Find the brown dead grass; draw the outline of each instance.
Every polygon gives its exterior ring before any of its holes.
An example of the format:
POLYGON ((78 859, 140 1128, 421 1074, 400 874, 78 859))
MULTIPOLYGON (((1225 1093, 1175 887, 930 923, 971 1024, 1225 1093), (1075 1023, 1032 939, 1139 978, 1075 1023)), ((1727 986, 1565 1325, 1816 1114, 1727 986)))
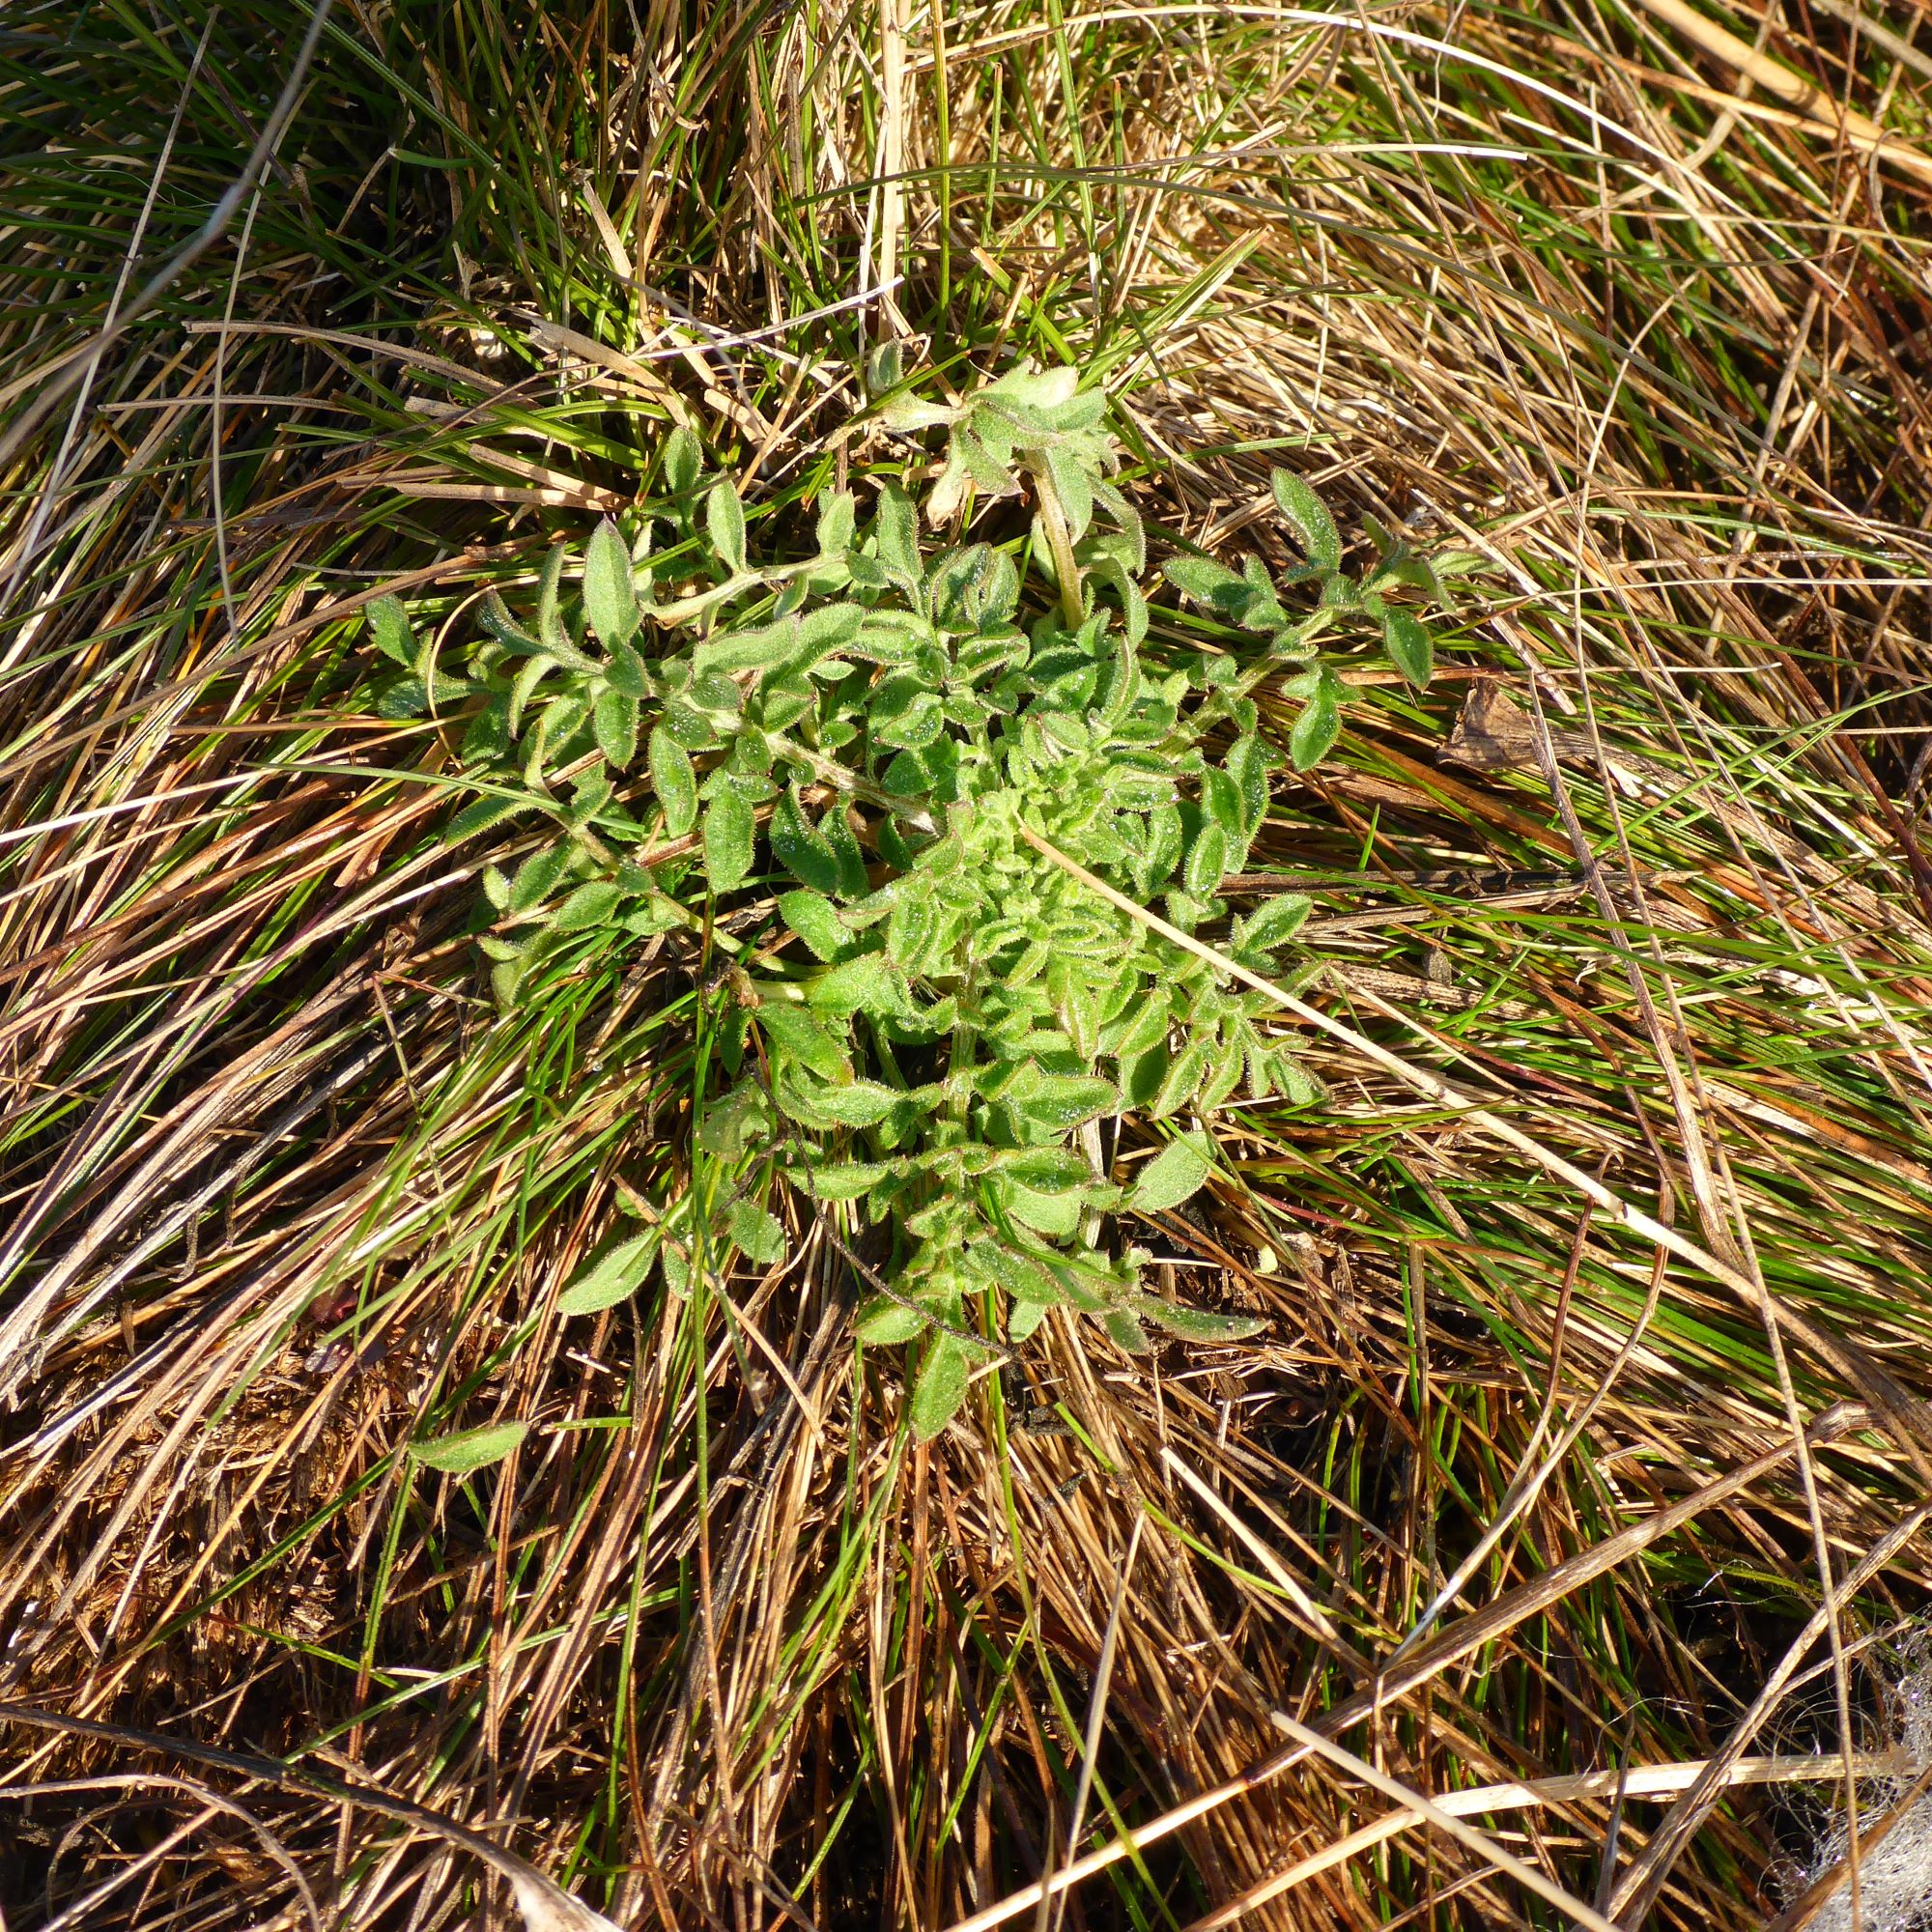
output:
MULTIPOLYGON (((492 1026, 464 932, 469 874, 434 844, 436 747, 361 710, 353 603, 402 569, 453 604, 634 480, 598 436, 688 414, 781 493, 843 426, 850 370, 761 361, 755 349, 612 364, 530 322, 608 328, 554 302, 554 258, 607 295, 617 269, 583 195, 418 320, 412 397, 340 449, 279 418, 227 532, 230 601, 186 506, 208 480, 207 409, 86 413, 45 550, 25 550, 47 448, 18 458, 8 566, 40 607, 7 659, 1 1040, 18 1136, 7 1167, 5 1694, 129 1731, 120 1746, 9 1732, 10 1924, 204 1928, 306 1923, 290 1868, 215 1798, 238 1801, 344 1925, 460 1923, 482 1874, 450 1846, 341 1804, 168 1761, 133 1731, 293 1753, 500 1833, 624 1923, 944 1927, 1065 1861, 1071 1785, 1119 1589, 1090 1843, 1231 1782, 1247 1787, 1070 1896, 1067 1923, 1185 1922, 1251 1896, 1256 1926, 1520 1923, 1530 1902, 1463 1849, 1418 1833, 1264 1898, 1273 1875, 1382 1808, 1335 1767, 1277 1758, 1284 1710, 1424 1791, 1718 1752, 1817 1604, 1820 1548, 1849 1599, 1752 1748, 1844 1748, 1833 1678, 1868 1702, 1932 1585, 1924 1536, 1880 1541, 1925 1498, 1932 876, 1918 848, 1927 758, 1923 170, 1868 158, 1647 16, 1401 10, 1383 39, 1253 8, 1053 15, 1026 3, 927 14, 888 1, 852 17, 539 10, 520 28, 554 61, 546 96, 488 91, 417 18, 343 17, 487 143, 602 120, 594 177, 649 284, 735 332, 796 313, 795 285, 871 288, 898 235, 906 318, 935 303, 944 75, 953 354, 1109 338, 1151 511, 1196 541, 1260 540, 1268 444, 1337 499, 1477 555, 1453 665, 1425 705, 1363 685, 1339 765, 1282 792, 1258 863, 1372 881, 1389 922, 1334 937, 1327 1001, 1706 1246, 1758 1299, 1591 1221, 1581 1200, 1355 1053, 1312 1047, 1333 1106, 1226 1125, 1235 1186, 1157 1233, 1192 1298, 1270 1317, 1262 1342, 1135 1362, 1056 1325, 1023 1368, 1076 1433, 1004 1425, 985 1402, 928 1453, 901 1440, 897 1362, 850 1352, 850 1271, 808 1218, 781 1268, 726 1283, 703 1331, 660 1300, 566 1325, 554 1296, 630 1197, 659 1195, 678 1164, 677 958, 573 989, 521 1028, 492 1026), (470 1503, 397 1451, 454 1412, 537 1425, 470 1503), (1492 678, 1549 728, 1439 756, 1464 701, 1492 678), (1406 1631, 1507 1501, 1513 1518, 1426 1642, 1390 1663, 1406 1631), (1525 899, 1427 882, 1446 870, 1552 874, 1525 899), (20 1801, 35 1782, 87 1772, 133 1783, 20 1801), (1363 997, 1391 999, 1453 1044, 1385 1024, 1363 997), (1511 145, 1520 164, 1414 149, 1511 145)), ((1797 1818, 1780 1801, 1716 1793, 1648 1869, 1662 1812, 1589 1797, 1526 1813, 1511 1845, 1590 1897, 1614 1820, 1624 1906, 1654 1878, 1660 1926, 1756 1923, 1797 1818)), ((367 357, 322 340, 296 255, 246 288, 225 382, 373 413, 367 357)), ((1890 126, 1923 127, 1921 71, 1850 44, 1834 12, 1764 46, 1890 126)), ((113 366, 109 404, 207 392, 212 339, 156 327, 113 366)), ((45 354, 16 320, 10 369, 45 354)))

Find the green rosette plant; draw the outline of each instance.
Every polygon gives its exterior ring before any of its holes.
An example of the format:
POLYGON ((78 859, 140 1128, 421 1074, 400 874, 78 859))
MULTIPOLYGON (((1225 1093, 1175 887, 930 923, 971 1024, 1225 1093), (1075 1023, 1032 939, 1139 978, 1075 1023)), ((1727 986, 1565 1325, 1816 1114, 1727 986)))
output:
POLYGON ((755 1176, 697 1225, 691 1194, 667 1205, 653 1229, 595 1263, 566 1307, 605 1306, 660 1264, 680 1288, 696 1254, 779 1258, 784 1233, 758 1194, 778 1177, 854 1222, 890 1231, 890 1253, 856 1321, 863 1342, 917 1346, 910 1417, 929 1436, 956 1413, 974 1375, 1058 1307, 1095 1320, 1122 1349, 1145 1350, 1149 1324, 1192 1339, 1238 1339, 1258 1324, 1166 1301, 1145 1284, 1146 1252, 1105 1243, 1107 1216, 1177 1208, 1213 1172, 1208 1119, 1237 1093, 1313 1102, 1319 1086, 1264 1024, 1270 1004, 1068 872, 1055 853, 1263 975, 1285 976, 1307 899, 1281 893, 1229 923, 1219 894, 1261 830, 1279 755, 1264 737, 1254 692, 1269 678, 1301 704, 1284 751, 1304 771, 1328 753, 1340 728, 1340 678, 1320 644, 1368 634, 1412 685, 1431 676, 1432 634, 1405 596, 1446 602, 1431 563, 1378 527, 1376 564, 1350 577, 1333 516, 1303 479, 1275 471, 1274 499, 1303 559, 1284 575, 1181 554, 1164 572, 1216 632, 1198 648, 1151 643, 1146 531, 1120 487, 1106 397, 1066 371, 1017 368, 948 406, 899 387, 881 412, 901 436, 945 428, 948 453, 921 516, 898 482, 883 481, 864 524, 852 494, 823 495, 810 555, 760 563, 733 483, 705 477, 696 439, 674 431, 659 464, 667 513, 596 527, 580 556, 551 548, 526 612, 490 596, 464 669, 444 669, 391 599, 371 609, 375 645, 396 663, 379 699, 388 716, 438 714, 459 724, 462 782, 476 793, 447 828, 452 842, 540 818, 534 849, 483 872, 493 989, 506 1007, 573 950, 686 931, 714 950, 732 1006, 724 1089, 703 1098, 702 1151, 755 1176), (979 501, 1013 494, 1032 499, 1031 534, 1006 546, 940 540, 979 501), (1108 1171, 1101 1123, 1123 1118, 1151 1125, 1167 1145, 1125 1180, 1108 1171))

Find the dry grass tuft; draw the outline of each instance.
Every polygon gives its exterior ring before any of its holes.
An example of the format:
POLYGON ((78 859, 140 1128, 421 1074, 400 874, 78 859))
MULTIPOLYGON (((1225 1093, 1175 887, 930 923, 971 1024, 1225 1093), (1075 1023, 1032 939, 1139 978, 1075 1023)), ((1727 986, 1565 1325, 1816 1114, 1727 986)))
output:
POLYGON ((1557 1921, 1477 1850, 1413 1823, 1323 1862, 1391 1803, 1276 1723, 1281 1712, 1420 1793, 1722 1759, 1702 1781, 1551 1784, 1484 1822, 1520 1858, 1625 1925, 1756 1924, 1808 1829, 1792 1804, 1727 1760, 1857 1751, 1932 1589, 1932 1024, 1926 360, 1932 71, 1914 13, 1402 5, 1353 15, 1263 6, 768 8, 347 1, 327 20, 297 116, 228 231, 58 395, 122 302, 241 174, 311 15, 116 4, 30 10, 0 34, 11 248, 0 277, 0 394, 11 416, 0 541, 0 1066, 4 1071, 0 1695, 106 1731, 5 1730, 8 1924, 49 1928, 509 1924, 510 1888, 433 1829, 206 1752, 264 1753, 477 1828, 625 1925, 947 1927, 1060 1870, 1080 1853, 1146 1840, 1066 1892, 1065 1923, 1385 1927, 1557 1921), (847 1258, 802 1205, 784 1264, 587 1319, 558 1316, 556 1293, 618 1217, 677 1188, 702 1003, 674 951, 554 984, 512 1020, 485 1005, 468 930, 474 867, 440 847, 441 739, 373 716, 357 608, 391 583, 441 621, 641 487, 664 429, 690 420, 782 521, 829 474, 898 458, 863 420, 855 364, 871 337, 917 334, 951 381, 1026 352, 1104 368, 1154 518, 1197 542, 1263 541, 1269 463, 1471 558, 1450 669, 1427 698, 1361 683, 1337 761, 1279 789, 1260 861, 1313 879, 1327 1009, 1485 1104, 1715 1257, 1703 1270, 1593 1217, 1583 1197, 1354 1049, 1312 1044, 1332 1106, 1243 1109, 1220 1135, 1237 1180, 1151 1231, 1196 1301, 1267 1315, 1264 1340, 1135 1360, 1058 1324, 928 1452, 902 1436, 897 1360, 852 1354, 847 1258), (425 1468, 412 1442, 505 1418, 532 1425, 509 1460, 466 1481, 425 1468))

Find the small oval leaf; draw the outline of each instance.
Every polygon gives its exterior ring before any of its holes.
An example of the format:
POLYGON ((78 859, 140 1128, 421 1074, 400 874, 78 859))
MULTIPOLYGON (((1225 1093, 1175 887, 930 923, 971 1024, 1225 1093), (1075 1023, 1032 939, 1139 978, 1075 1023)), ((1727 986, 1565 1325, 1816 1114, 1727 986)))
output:
POLYGON ((1233 1342, 1252 1336, 1266 1327, 1265 1321, 1259 1318, 1230 1316, 1171 1303, 1150 1296, 1137 1302, 1138 1315, 1182 1339, 1205 1343, 1233 1342))
POLYGON ((1295 532, 1307 557, 1318 572, 1326 574, 1338 570, 1343 557, 1340 534, 1331 513, 1319 494, 1297 474, 1277 469, 1271 474, 1271 487, 1280 512, 1295 532))
POLYGON ((728 1217, 729 1237, 747 1259, 761 1265, 772 1265, 781 1259, 787 1248, 786 1231, 779 1218, 753 1202, 742 1199, 732 1203, 728 1217))
POLYGON ((855 1330, 859 1340, 871 1345, 888 1346, 906 1342, 924 1332, 930 1325, 928 1319, 916 1308, 883 1295, 871 1299, 861 1308, 855 1321, 855 1330))
POLYGON ((810 1103, 815 1112, 827 1119, 848 1126, 863 1127, 876 1124, 894 1110, 904 1096, 895 1089, 869 1080, 856 1080, 847 1084, 815 1087, 810 1090, 810 1103))
POLYGON ((733 577, 742 574, 746 563, 746 526, 743 507, 735 486, 728 478, 721 478, 706 496, 704 515, 707 532, 720 558, 733 577))
POLYGON ((659 724, 649 733, 647 755, 652 785, 665 814, 667 835, 677 839, 688 835, 696 822, 697 795, 695 771, 689 754, 665 726, 659 724))
POLYGON ((842 874, 837 855, 803 813, 794 791, 783 792, 774 806, 769 834, 773 854, 804 886, 824 895, 838 892, 842 874))
POLYGON ((636 756, 639 724, 638 699, 612 688, 601 692, 593 706, 593 728, 599 748, 608 763, 618 771, 626 770, 636 756))
POLYGON ((1391 663, 1409 684, 1419 690, 1428 685, 1434 670, 1434 640, 1428 627, 1410 611, 1395 608, 1384 609, 1382 619, 1384 646, 1391 663))
POLYGON ((850 1058, 826 1027, 807 1010, 769 1000, 757 1009, 755 1017, 768 1041, 781 1053, 823 1080, 840 1084, 853 1076, 850 1058))
POLYGON ((1252 915, 1236 923, 1232 935, 1232 944, 1238 951, 1266 952, 1288 944, 1305 922, 1311 908, 1311 900, 1304 895, 1283 894, 1264 902, 1252 915))
POLYGON ((726 785, 710 802, 704 813, 703 839, 706 874, 714 894, 724 894, 736 888, 751 870, 753 853, 755 823, 753 808, 739 791, 726 785))
POLYGON ((589 930, 611 923, 623 898, 622 891, 613 881, 592 880, 575 888, 561 902, 547 923, 553 930, 562 932, 589 930))
POLYGON ((558 1311, 567 1316, 595 1313, 622 1302, 636 1292, 647 1276, 661 1243, 661 1230, 654 1228, 618 1244, 591 1263, 564 1289, 557 1301, 558 1311))
POLYGON ((1202 825, 1190 848, 1183 875, 1185 890, 1194 896, 1205 899, 1216 892, 1226 871, 1229 855, 1227 836, 1220 823, 1210 820, 1202 825))
POLYGON ((928 1440, 940 1434, 964 1403, 968 1389, 971 1364, 966 1346, 951 1334, 942 1333, 936 1336, 921 1366, 913 1391, 910 1411, 914 1429, 921 1437, 928 1440))
POLYGON ((480 1427, 412 1444, 411 1455, 422 1465, 444 1474, 466 1474, 501 1461, 520 1445, 527 1433, 527 1424, 519 1421, 480 1427))
POLYGON ((393 594, 384 594, 372 602, 366 609, 364 614, 366 624, 377 648, 398 664, 413 668, 417 660, 417 646, 404 607, 393 594))
POLYGON ((1204 1136, 1188 1135, 1175 1140, 1140 1171, 1127 1205, 1141 1213, 1160 1212, 1179 1206, 1198 1191, 1211 1171, 1211 1161, 1204 1136))
POLYGON ((892 1170, 886 1163, 850 1163, 827 1168, 791 1171, 788 1178, 817 1200, 831 1202, 854 1200, 865 1194, 891 1174, 892 1170))
POLYGON ((1325 680, 1304 705, 1291 731, 1290 752, 1295 770, 1304 772, 1317 765, 1333 746, 1340 732, 1339 706, 1325 680))
POLYGON ((639 626, 640 616, 629 554, 614 525, 607 518, 600 522, 586 545, 582 589, 584 613, 594 634, 612 652, 630 643, 639 626))

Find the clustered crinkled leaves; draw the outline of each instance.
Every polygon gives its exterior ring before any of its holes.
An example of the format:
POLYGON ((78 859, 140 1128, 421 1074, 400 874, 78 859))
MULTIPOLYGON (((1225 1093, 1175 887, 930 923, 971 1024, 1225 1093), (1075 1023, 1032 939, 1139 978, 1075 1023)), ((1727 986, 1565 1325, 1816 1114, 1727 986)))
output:
POLYGON ((1076 372, 1019 368, 949 408, 898 392, 882 412, 901 434, 945 426, 949 458, 925 504, 931 525, 952 525, 973 499, 1029 491, 1036 508, 1031 543, 936 546, 899 485, 883 482, 864 528, 851 494, 824 495, 810 556, 754 562, 742 503, 729 479, 705 480, 696 439, 674 432, 661 457, 665 510, 592 532, 574 591, 566 546, 548 552, 531 609, 519 616, 492 594, 465 673, 444 671, 393 600, 372 607, 374 639, 396 663, 382 708, 465 719, 460 768, 477 794, 448 829, 453 841, 537 813, 546 831, 515 868, 484 871, 494 990, 507 1006, 577 950, 686 928, 724 950, 734 1006, 724 1061, 731 1085, 702 1102, 699 1149, 752 1179, 700 1217, 688 1191, 647 1232, 605 1254, 564 1295, 567 1310, 609 1306, 660 1263, 677 1290, 699 1255, 777 1259, 783 1231, 756 1195, 774 1175, 891 1233, 894 1252, 857 1323, 867 1343, 922 1343, 910 1409, 923 1434, 945 1426, 1000 1335, 1020 1342, 1057 1306, 1095 1317, 1123 1349, 1144 1350, 1148 1323, 1195 1339, 1236 1338, 1256 1324, 1169 1303, 1144 1285, 1145 1251, 1103 1246, 1104 1216, 1178 1207, 1212 1171, 1205 1120, 1236 1093, 1309 1102, 1318 1087, 1262 1024, 1269 1004, 1069 876, 1036 839, 1259 972, 1279 977, 1308 902, 1283 894, 1225 924, 1221 882, 1242 867, 1266 811, 1273 765, 1252 693, 1264 677, 1302 701, 1287 753, 1303 770, 1327 753, 1339 730, 1339 678, 1315 651, 1325 631, 1376 624, 1388 658, 1416 686, 1431 674, 1430 632, 1389 594, 1405 586, 1443 598, 1429 563, 1378 528, 1378 562, 1361 582, 1346 575, 1336 524, 1308 484, 1278 470, 1273 493, 1306 560, 1284 575, 1177 556, 1166 576, 1222 626, 1222 645, 1150 647, 1144 527, 1118 487, 1104 393, 1078 389, 1076 372), (1106 1171, 1099 1122, 1121 1115, 1153 1126, 1166 1146, 1124 1180, 1106 1171), (1027 614, 1023 568, 1053 593, 1044 614, 1027 614))

